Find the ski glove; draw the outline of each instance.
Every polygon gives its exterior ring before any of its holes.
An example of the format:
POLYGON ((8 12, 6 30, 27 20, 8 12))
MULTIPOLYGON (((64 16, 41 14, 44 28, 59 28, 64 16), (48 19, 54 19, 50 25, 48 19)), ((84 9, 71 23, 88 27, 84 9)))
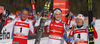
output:
POLYGON ((91 25, 95 25, 95 21, 94 23, 92 20, 91 25))
POLYGON ((66 34, 64 34, 64 37, 65 41, 71 41, 72 39, 72 37, 68 37, 68 39, 66 34))
POLYGON ((74 18, 74 15, 72 15, 72 18, 74 18))

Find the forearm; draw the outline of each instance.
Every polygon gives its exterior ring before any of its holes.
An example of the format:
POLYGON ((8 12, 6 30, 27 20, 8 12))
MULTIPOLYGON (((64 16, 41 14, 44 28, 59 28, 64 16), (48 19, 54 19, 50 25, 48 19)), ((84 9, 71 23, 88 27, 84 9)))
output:
POLYGON ((34 27, 33 26, 32 20, 30 23, 30 30, 31 34, 36 35, 36 31, 34 27))
POLYGON ((14 21, 10 22, 12 23, 8 23, 8 24, 4 26, 4 28, 8 28, 14 26, 14 21))
POLYGON ((73 20, 71 19, 75 17, 74 16, 72 12, 68 13, 66 16, 66 18, 69 18, 71 20, 73 20))
MULTIPOLYGON (((39 26, 40 24, 41 17, 40 19, 39 17, 39 20, 35 23, 35 27, 39 26)), ((50 22, 52 21, 46 21, 44 25, 45 26, 50 25, 50 22)))

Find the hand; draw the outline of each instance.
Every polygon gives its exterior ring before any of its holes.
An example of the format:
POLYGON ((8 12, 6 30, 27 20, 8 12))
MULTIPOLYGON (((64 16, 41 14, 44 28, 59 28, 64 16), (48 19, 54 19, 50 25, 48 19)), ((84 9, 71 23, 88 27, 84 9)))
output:
POLYGON ((94 23, 92 20, 91 25, 95 25, 95 21, 94 23))
POLYGON ((69 16, 72 16, 74 14, 71 12, 70 11, 69 16))
POLYGON ((65 41, 68 41, 67 35, 65 33, 64 36, 65 41))
POLYGON ((36 2, 33 0, 31 0, 31 4, 34 3, 36 2))
POLYGON ((64 38, 67 38, 67 36, 68 35, 64 34, 64 38))
POLYGON ((73 15, 73 13, 71 11, 69 14, 69 18, 71 19, 73 15))
POLYGON ((65 41, 68 41, 67 35, 65 33, 64 36, 65 41))
POLYGON ((72 26, 72 30, 74 30, 76 26, 76 25, 73 24, 72 26))
POLYGON ((72 37, 68 37, 68 39, 66 34, 64 34, 64 37, 65 41, 71 41, 72 39, 72 37))
POLYGON ((70 42, 71 40, 72 42, 72 37, 68 37, 70 42))

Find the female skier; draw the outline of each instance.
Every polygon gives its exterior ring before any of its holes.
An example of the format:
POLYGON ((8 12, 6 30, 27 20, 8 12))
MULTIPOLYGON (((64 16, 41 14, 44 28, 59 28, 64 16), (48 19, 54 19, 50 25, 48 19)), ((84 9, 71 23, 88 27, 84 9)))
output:
MULTIPOLYGON (((66 41, 69 41, 67 40, 72 41, 72 36, 73 38, 74 44, 88 44, 88 25, 87 27, 83 24, 85 23, 84 20, 84 16, 82 14, 78 14, 78 16, 76 18, 76 26, 74 25, 72 26, 76 28, 73 28, 73 30, 71 30, 69 36, 71 37, 67 38, 66 37, 66 35, 64 35, 65 37, 64 37, 66 41)), ((94 28, 94 38, 97 39, 98 37, 96 30, 94 28)), ((92 25, 94 25, 94 22, 91 22, 92 25)), ((71 44, 72 44, 72 43, 71 42, 71 44)))
MULTIPOLYGON (((34 29, 32 21, 31 22, 28 18, 27 20, 29 13, 29 9, 26 7, 22 9, 21 13, 21 17, 14 20, 10 23, 3 27, 7 28, 13 26, 14 31, 12 44, 27 44, 28 36, 29 30, 33 33, 31 34, 35 34, 34 31, 34 29)), ((2 31, 3 31, 3 30, 2 29, 2 31)))
MULTIPOLYGON (((55 19, 51 20, 45 22, 45 26, 49 26, 49 39, 47 44, 61 44, 61 41, 63 37, 63 33, 66 31, 64 22, 62 20, 62 12, 60 8, 55 8, 54 11, 54 18, 55 19)), ((40 22, 41 17, 36 23, 35 26, 39 26, 40 22)), ((73 14, 71 14, 67 17, 71 19, 72 15, 73 14)))

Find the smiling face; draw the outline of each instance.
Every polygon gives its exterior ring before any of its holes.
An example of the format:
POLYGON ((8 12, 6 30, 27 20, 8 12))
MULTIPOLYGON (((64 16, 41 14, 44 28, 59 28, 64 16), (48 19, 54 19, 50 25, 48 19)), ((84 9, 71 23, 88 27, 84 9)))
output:
POLYGON ((57 12, 54 14, 55 20, 59 21, 61 18, 62 17, 61 12, 57 12))
POLYGON ((25 10, 23 10, 21 14, 21 18, 24 20, 28 18, 29 11, 25 10))
POLYGON ((77 26, 79 26, 83 25, 84 21, 80 18, 77 18, 76 21, 77 26))

